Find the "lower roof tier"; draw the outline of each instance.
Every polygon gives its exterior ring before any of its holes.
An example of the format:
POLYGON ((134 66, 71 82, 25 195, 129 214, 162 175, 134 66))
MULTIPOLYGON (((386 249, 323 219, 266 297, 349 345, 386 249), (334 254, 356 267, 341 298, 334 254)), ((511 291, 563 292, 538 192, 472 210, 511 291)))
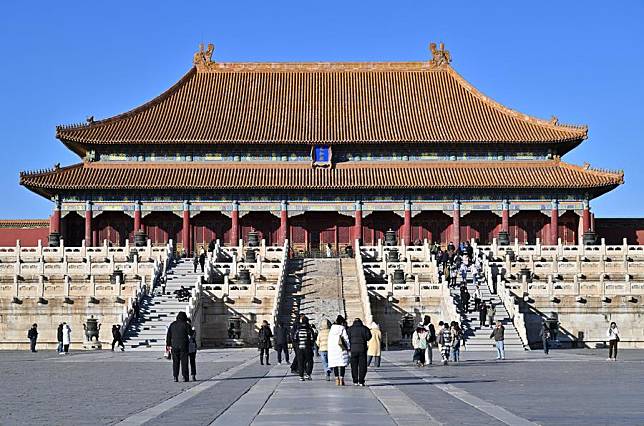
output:
POLYGON ((534 161, 393 162, 341 163, 332 168, 313 167, 308 164, 276 163, 158 163, 154 164, 86 162, 46 171, 21 173, 19 182, 31 190, 44 196, 52 196, 63 191, 176 190, 371 190, 512 189, 569 189, 586 191, 595 196, 607 192, 623 182, 623 173, 592 169, 588 166, 577 166, 556 160, 534 161))

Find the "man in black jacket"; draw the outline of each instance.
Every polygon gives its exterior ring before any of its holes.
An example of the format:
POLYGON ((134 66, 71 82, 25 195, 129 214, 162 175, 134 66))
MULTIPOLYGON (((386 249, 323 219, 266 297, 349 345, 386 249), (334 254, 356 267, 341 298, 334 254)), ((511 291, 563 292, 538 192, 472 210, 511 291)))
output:
POLYGON ((36 349, 36 345, 38 334, 37 328, 37 324, 34 323, 28 332, 28 338, 30 341, 30 348, 31 352, 37 352, 36 349))
POLYGON ((300 323, 295 333, 294 332, 295 337, 293 340, 294 346, 297 346, 296 357, 297 361, 298 373, 300 377, 300 381, 304 381, 304 375, 306 372, 306 379, 311 381, 311 375, 313 368, 313 346, 315 338, 311 329, 308 318, 305 315, 300 321, 300 323))
POLYGON ((282 351, 285 357, 285 361, 288 365, 289 361, 288 343, 289 333, 288 325, 285 323, 278 323, 274 328, 275 349, 277 353, 278 364, 282 365, 282 351))
POLYGON ((173 363, 173 373, 174 381, 178 382, 179 369, 180 365, 184 382, 189 382, 188 360, 189 338, 193 331, 187 321, 187 314, 182 311, 177 314, 176 320, 169 326, 166 339, 166 347, 171 350, 173 363))
POLYGON ((368 342, 372 337, 369 328, 363 325, 362 321, 357 317, 347 331, 350 343, 350 358, 352 378, 355 386, 365 386, 365 378, 367 371, 367 358, 368 342))

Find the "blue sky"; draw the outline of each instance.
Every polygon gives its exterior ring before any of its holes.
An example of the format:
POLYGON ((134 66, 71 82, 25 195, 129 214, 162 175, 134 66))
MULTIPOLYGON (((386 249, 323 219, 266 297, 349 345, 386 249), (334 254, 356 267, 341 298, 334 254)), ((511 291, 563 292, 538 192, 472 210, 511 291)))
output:
POLYGON ((597 217, 642 217, 644 174, 644 3, 640 0, 612 2, 600 1, 569 2, 465 1, 440 2, 428 1, 292 1, 113 1, 107 2, 53 1, 3 2, 0 8, 0 139, 3 148, 0 160, 0 218, 38 218, 50 215, 51 203, 18 185, 19 171, 80 161, 55 138, 56 124, 81 122, 89 114, 101 119, 130 109, 165 91, 189 69, 194 51, 201 40, 216 44, 215 61, 392 61, 427 60, 429 41, 444 41, 453 58, 453 67, 482 92, 509 107, 544 119, 556 115, 562 123, 589 124, 589 139, 563 159, 569 162, 625 171, 626 184, 592 203, 597 217))

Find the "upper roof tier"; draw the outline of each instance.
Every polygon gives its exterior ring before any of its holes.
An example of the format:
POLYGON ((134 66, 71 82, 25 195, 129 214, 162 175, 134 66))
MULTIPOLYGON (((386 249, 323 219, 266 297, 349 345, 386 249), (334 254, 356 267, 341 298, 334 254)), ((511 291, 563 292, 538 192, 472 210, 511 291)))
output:
POLYGON ((556 119, 545 121, 511 110, 483 95, 462 78, 446 61, 362 63, 220 63, 196 59, 194 67, 177 83, 155 99, 128 112, 107 119, 57 128, 57 137, 79 153, 86 151, 88 145, 149 143, 156 144, 326 144, 400 143, 451 143, 576 144, 587 137, 587 127, 558 124, 556 119))

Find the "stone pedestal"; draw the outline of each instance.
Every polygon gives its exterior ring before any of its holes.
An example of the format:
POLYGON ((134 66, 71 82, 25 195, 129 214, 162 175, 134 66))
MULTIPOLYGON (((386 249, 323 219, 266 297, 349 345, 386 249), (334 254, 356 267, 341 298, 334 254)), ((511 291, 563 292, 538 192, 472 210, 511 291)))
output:
POLYGON ((82 346, 83 350, 91 351, 92 350, 101 350, 102 346, 101 342, 95 341, 85 341, 82 346))

